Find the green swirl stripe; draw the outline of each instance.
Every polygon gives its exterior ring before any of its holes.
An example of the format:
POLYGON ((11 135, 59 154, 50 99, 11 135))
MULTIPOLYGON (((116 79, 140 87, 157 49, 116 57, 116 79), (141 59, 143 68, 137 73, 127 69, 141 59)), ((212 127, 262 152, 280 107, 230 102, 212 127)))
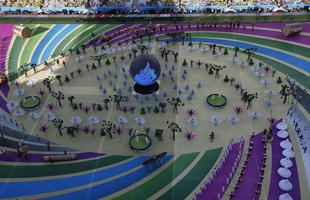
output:
POLYGON ((197 186, 204 179, 211 169, 217 160, 220 154, 221 154, 222 148, 218 148, 212 150, 206 151, 202 157, 194 167, 175 185, 168 190, 168 191, 158 198, 158 199, 162 200, 179 199, 185 199, 197 186))
MULTIPOLYGON (((39 31, 40 29, 42 30, 43 28, 43 31, 37 34, 35 34, 30 38, 28 43, 25 48, 24 52, 21 52, 21 60, 20 64, 23 65, 21 64, 27 63, 31 60, 32 54, 31 54, 33 50, 36 46, 41 40, 44 34, 50 29, 52 25, 48 24, 43 24, 39 26, 39 31)), ((16 69, 20 68, 18 67, 20 66, 16 66, 16 69)))
POLYGON ((108 25, 104 26, 100 25, 98 25, 93 28, 92 28, 87 31, 86 31, 78 37, 73 41, 73 45, 68 46, 64 51, 68 51, 68 49, 73 47, 74 46, 76 47, 73 49, 79 48, 81 45, 86 43, 90 41, 92 38, 90 34, 92 32, 93 32, 97 35, 107 31, 117 26, 118 25, 108 25))
POLYGON ((77 163, 73 163, 53 165, 29 165, 24 166, 16 165, 18 166, 4 165, 0 165, 0 178, 29 178, 49 176, 61 175, 81 172, 98 168, 104 167, 124 161, 132 157, 129 156, 111 155, 113 156, 109 156, 93 160, 79 162, 77 163))
POLYGON ((130 199, 141 200, 147 199, 159 191, 164 187, 169 184, 187 168, 193 161, 198 155, 198 153, 190 153, 188 154, 183 154, 178 157, 172 164, 160 173, 148 181, 138 186, 132 190, 127 192, 116 198, 113 199, 117 200, 126 200, 130 199))
POLYGON ((298 82, 305 87, 309 89, 310 89, 310 80, 309 76, 305 75, 305 74, 298 71, 287 65, 281 63, 277 61, 266 57, 261 55, 254 55, 253 57, 259 60, 260 60, 286 75, 287 74, 288 74, 298 82))
POLYGON ((192 35, 194 37, 211 37, 227 39, 232 39, 245 42, 249 42, 251 43, 265 45, 265 46, 289 52, 301 55, 307 58, 310 58, 310 47, 305 47, 294 44, 288 42, 284 42, 276 40, 272 40, 272 38, 268 39, 268 38, 255 37, 255 35, 240 35, 232 33, 209 32, 193 32, 192 35))
MULTIPOLYGON (((19 56, 23 56, 21 62, 21 64, 23 64, 28 61, 25 61, 31 57, 26 58, 28 57, 22 54, 26 54, 29 56, 30 53, 34 47, 37 42, 39 41, 38 38, 44 33, 40 33, 30 38, 30 40, 34 40, 35 41, 31 42, 31 45, 34 44, 34 46, 27 47, 26 47, 24 52, 22 52, 22 50, 23 46, 27 39, 19 38, 21 37, 16 37, 14 41, 13 42, 12 48, 10 50, 8 64, 8 77, 11 82, 17 78, 18 78, 17 70, 19 66, 17 66, 18 64, 18 60, 19 56)), ((27 24, 27 27, 32 28, 36 27, 35 26, 35 24, 27 24)), ((28 44, 27 46, 30 44, 28 42, 28 44)))
POLYGON ((84 31, 85 30, 92 25, 82 25, 77 28, 69 35, 59 43, 52 54, 55 55, 59 55, 62 51, 65 46, 69 43, 70 43, 73 38, 77 35, 84 31))
MULTIPOLYGON (((297 70, 274 59, 269 58, 263 55, 254 54, 253 57, 263 62, 280 72, 286 75, 287 74, 288 74, 298 82, 305 87, 309 89, 310 89, 310 84, 309 77, 303 73, 297 70)), ((233 51, 235 50, 231 47, 225 47, 230 50, 233 51)))
POLYGON ((15 39, 11 49, 10 51, 8 65, 8 77, 10 81, 14 80, 18 77, 16 73, 17 69, 17 66, 18 58, 20 55, 21 50, 24 43, 24 39, 20 38, 21 37, 16 37, 16 39, 15 39))

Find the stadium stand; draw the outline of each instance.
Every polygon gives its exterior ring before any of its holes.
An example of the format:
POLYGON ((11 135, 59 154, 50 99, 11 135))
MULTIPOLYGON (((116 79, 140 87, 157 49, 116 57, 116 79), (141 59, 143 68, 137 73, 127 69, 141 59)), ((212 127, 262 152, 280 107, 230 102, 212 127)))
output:
POLYGON ((69 14, 84 14, 99 13, 122 14, 141 13, 145 14, 152 13, 212 13, 235 12, 292 12, 309 11, 309 0, 285 0, 281 1, 275 0, 251 0, 247 1, 243 0, 232 0, 228 1, 218 0, 185 0, 181 1, 171 0, 128 0, 124 1, 120 0, 96 0, 92 1, 88 0, 33 0, 29 1, 21 0, 0 0, 0 13, 9 14, 69 14))

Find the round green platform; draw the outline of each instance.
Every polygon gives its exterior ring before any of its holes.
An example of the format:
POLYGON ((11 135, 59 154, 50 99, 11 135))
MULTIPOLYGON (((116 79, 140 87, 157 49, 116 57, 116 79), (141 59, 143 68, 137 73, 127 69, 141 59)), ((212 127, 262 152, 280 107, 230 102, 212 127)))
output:
POLYGON ((24 110, 29 111, 36 109, 40 104, 41 102, 39 97, 37 96, 28 96, 26 97, 25 97, 21 100, 20 105, 24 110))
POLYGON ((206 101, 208 105, 212 108, 218 109, 222 108, 226 105, 227 101, 227 98, 223 95, 215 93, 216 94, 212 94, 208 96, 207 95, 206 101))
POLYGON ((144 134, 138 134, 138 135, 131 137, 129 141, 129 145, 132 150, 138 152, 142 152, 147 150, 151 148, 152 144, 152 140, 151 139, 148 135, 144 134))

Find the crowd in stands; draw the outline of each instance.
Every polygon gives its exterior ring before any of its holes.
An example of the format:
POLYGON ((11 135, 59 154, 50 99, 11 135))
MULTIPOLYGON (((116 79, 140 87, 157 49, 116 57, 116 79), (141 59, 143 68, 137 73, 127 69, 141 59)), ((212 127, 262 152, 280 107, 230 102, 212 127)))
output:
POLYGON ((127 0, 93 0, 88 2, 89 6, 99 6, 97 7, 106 6, 123 6, 130 5, 130 1, 129 3, 127 0))
POLYGON ((3 7, 46 7, 76 7, 85 6, 85 1, 83 0, 0 0, 0 6, 3 7))
POLYGON ((52 8, 58 8, 55 10, 70 9, 76 8, 72 13, 84 13, 87 11, 91 13, 117 13, 115 14, 123 13, 127 14, 134 13, 146 13, 144 14, 153 13, 202 13, 206 12, 208 13, 213 12, 217 13, 222 12, 268 12, 272 11, 276 8, 284 8, 284 11, 302 11, 304 10, 309 11, 310 0, 0 0, 0 12, 7 12, 16 11, 17 8, 24 8, 25 11, 40 13, 46 13, 50 14, 49 11, 53 11, 52 8), (28 10, 25 8, 38 8, 36 9, 28 10))
POLYGON ((3 7, 40 7, 44 5, 44 1, 40 0, 0 0, 0 6, 3 7))
POLYGON ((180 3, 184 6, 221 6, 244 5, 269 5, 288 4, 296 4, 307 3, 310 1, 306 0, 184 0, 180 3))
POLYGON ((41 0, 44 4, 44 6, 51 7, 78 7, 85 6, 85 1, 83 0, 45 0, 41 0))

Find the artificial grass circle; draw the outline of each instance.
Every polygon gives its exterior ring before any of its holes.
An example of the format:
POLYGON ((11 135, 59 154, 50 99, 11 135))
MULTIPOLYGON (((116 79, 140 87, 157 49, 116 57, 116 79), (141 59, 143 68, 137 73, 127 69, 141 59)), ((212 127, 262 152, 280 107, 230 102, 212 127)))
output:
POLYGON ((20 105, 24 110, 28 111, 33 110, 39 106, 41 102, 40 98, 37 96, 28 96, 26 97, 25 97, 21 100, 20 105))
POLYGON ((214 108, 222 108, 226 105, 227 101, 227 98, 223 95, 215 93, 213 94, 209 94, 211 95, 207 96, 206 100, 209 106, 213 107, 214 108))

